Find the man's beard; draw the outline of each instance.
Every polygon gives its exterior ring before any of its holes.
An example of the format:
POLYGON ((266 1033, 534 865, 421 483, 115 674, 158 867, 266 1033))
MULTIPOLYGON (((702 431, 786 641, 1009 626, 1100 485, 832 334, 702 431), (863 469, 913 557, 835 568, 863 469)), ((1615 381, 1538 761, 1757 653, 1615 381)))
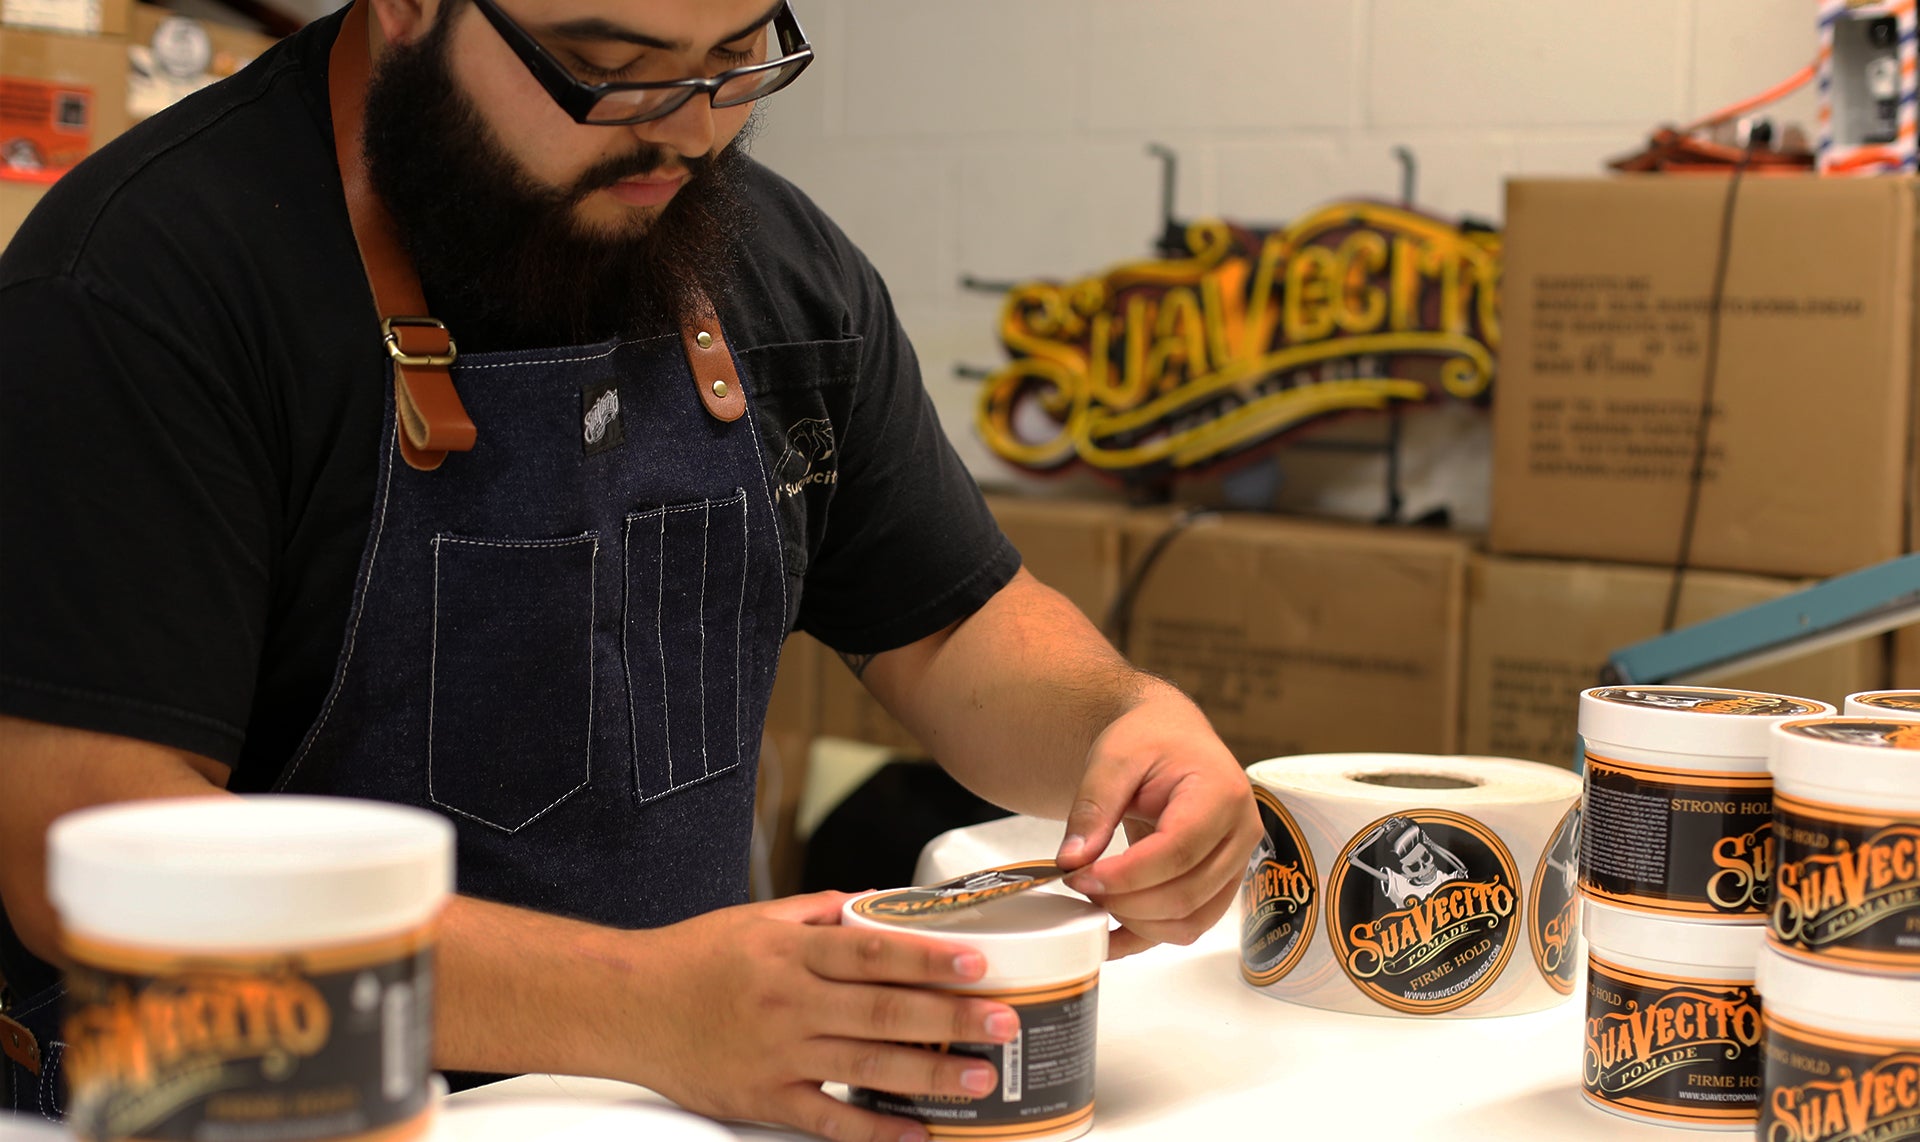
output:
POLYGON ((716 155, 681 159, 691 176, 655 216, 616 233, 594 233, 577 220, 573 209, 589 195, 623 178, 654 173, 679 155, 667 148, 637 141, 635 150, 597 164, 562 189, 534 180, 503 148, 449 73, 450 20, 460 5, 447 5, 428 34, 415 44, 389 44, 370 81, 365 114, 365 153, 372 185, 394 217, 433 311, 468 350, 567 345, 669 332, 693 310, 697 297, 722 294, 753 216, 741 190, 746 129, 716 155))

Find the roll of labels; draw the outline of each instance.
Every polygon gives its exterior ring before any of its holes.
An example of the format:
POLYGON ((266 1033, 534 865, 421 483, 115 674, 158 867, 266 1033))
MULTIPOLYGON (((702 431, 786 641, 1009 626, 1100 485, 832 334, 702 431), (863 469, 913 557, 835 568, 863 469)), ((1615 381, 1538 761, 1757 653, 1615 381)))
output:
POLYGON ((1332 754, 1273 759, 1248 767, 1265 832, 1244 876, 1240 897, 1242 977, 1267 995, 1319 1008, 1381 1015, 1462 1017, 1529 1012, 1553 1006, 1571 995, 1577 964, 1578 903, 1576 893, 1580 780, 1558 767, 1510 759, 1381 754, 1332 754))

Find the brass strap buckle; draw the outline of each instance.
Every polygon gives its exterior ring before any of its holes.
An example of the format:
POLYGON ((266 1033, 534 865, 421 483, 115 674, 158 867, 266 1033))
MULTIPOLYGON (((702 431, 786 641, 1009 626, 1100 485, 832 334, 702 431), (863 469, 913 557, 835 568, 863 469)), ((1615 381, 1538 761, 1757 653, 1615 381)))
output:
POLYGON ((442 321, 431 317, 393 316, 382 319, 381 327, 386 348, 391 358, 400 365, 410 367, 448 367, 457 360, 458 351, 450 332, 442 321), (406 353, 400 346, 395 326, 411 326, 436 328, 447 334, 447 349, 444 355, 434 354, 418 355, 406 353))

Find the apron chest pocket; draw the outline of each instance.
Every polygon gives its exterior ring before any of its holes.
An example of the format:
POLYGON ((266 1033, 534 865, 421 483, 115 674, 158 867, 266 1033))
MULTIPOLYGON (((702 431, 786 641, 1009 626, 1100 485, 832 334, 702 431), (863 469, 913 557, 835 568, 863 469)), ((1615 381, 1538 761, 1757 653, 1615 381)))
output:
POLYGON ((741 662, 747 571, 747 499, 743 488, 729 497, 655 508, 627 515, 624 530, 625 609, 622 648, 630 707, 635 791, 643 803, 737 768, 742 756, 741 662))
POLYGON ((513 834, 589 784, 593 702, 592 661, 596 532, 566 539, 523 541, 468 538, 444 534, 435 536, 431 695, 427 749, 428 794, 434 805, 513 834))

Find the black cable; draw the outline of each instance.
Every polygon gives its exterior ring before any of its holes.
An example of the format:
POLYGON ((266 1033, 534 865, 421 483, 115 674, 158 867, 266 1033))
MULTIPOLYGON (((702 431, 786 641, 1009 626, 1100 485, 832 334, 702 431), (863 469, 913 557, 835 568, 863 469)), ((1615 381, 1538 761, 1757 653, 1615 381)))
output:
POLYGON ((1151 569, 1175 538, 1199 520, 1218 514, 1210 509, 1190 507, 1179 513, 1148 547, 1139 560, 1130 570, 1108 612, 1104 626, 1116 649, 1124 656, 1128 656, 1133 607, 1151 569))
POLYGON ((1717 254, 1709 297, 1704 352, 1704 374, 1695 448, 1679 544, 1661 630, 1666 634, 1675 628, 1684 575, 1689 566, 1705 472, 1717 375, 1721 319, 1730 260, 1737 193, 1759 139, 1751 138, 1731 174, 1724 201, 1717 254))

